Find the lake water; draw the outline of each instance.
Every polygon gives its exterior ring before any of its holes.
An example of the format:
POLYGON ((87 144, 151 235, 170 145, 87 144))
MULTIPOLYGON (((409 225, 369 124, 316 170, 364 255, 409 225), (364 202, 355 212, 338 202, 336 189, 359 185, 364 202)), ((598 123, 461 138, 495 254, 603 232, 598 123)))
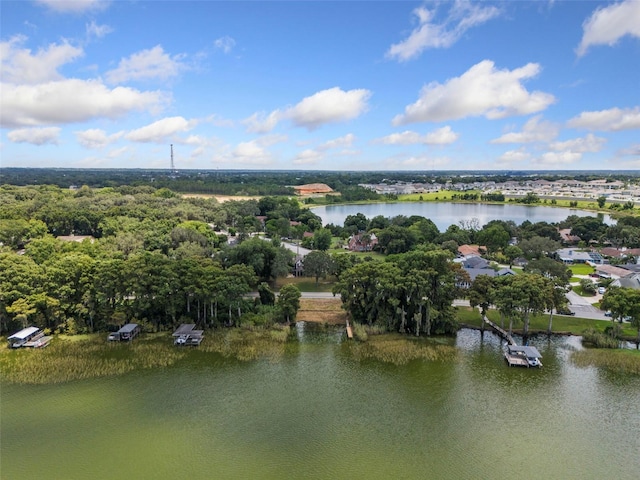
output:
POLYGON ((462 330, 454 341, 463 354, 457 363, 413 362, 404 366, 354 361, 340 333, 314 333, 304 324, 299 324, 300 341, 283 360, 244 363, 194 351, 180 364, 171 368, 51 386, 22 386, 2 384, 1 475, 3 479, 220 479, 503 479, 510 478, 559 479, 637 479, 640 468, 640 378, 573 366, 568 360, 571 349, 580 347, 576 337, 532 340, 543 354, 543 369, 508 368, 502 357, 500 341, 487 332, 482 342, 478 331, 462 330))
MULTIPOLYGON (((467 221, 478 219, 480 227, 495 219, 507 221, 512 219, 518 226, 527 219, 533 223, 544 221, 551 223, 559 222, 571 215, 584 216, 596 216, 596 213, 567 208, 503 204, 485 204, 434 202, 404 202, 400 203, 380 203, 361 205, 334 205, 314 207, 312 211, 321 217, 324 225, 330 223, 341 226, 347 216, 361 213, 370 219, 378 215, 389 218, 399 215, 411 216, 415 215, 430 218, 442 233, 452 224, 458 224, 462 220, 467 221)), ((604 215, 603 220, 608 224, 614 222, 609 215, 604 215)))

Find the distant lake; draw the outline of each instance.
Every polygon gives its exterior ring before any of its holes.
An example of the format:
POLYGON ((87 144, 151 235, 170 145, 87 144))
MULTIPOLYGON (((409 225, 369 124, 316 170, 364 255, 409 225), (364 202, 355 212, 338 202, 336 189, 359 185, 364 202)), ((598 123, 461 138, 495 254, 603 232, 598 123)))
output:
POLYGON ((528 220, 534 223, 543 221, 551 223, 559 222, 571 215, 584 216, 601 216, 606 224, 616 223, 610 216, 576 209, 542 206, 536 206, 505 204, 485 204, 437 202, 404 202, 400 203, 378 203, 362 205, 332 205, 313 208, 313 212, 321 217, 324 225, 331 223, 342 226, 347 216, 361 213, 370 219, 376 216, 381 215, 388 218, 400 215, 410 216, 416 215, 431 219, 442 233, 452 224, 457 224, 461 221, 478 220, 481 227, 492 220, 514 221, 518 225, 528 220))

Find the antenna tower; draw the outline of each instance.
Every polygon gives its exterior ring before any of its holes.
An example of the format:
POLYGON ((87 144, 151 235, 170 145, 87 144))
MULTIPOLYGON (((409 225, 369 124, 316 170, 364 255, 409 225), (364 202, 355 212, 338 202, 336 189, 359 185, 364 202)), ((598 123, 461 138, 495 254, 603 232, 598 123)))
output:
POLYGON ((170 145, 171 149, 171 172, 174 173, 175 173, 174 155, 173 152, 173 144, 170 145))

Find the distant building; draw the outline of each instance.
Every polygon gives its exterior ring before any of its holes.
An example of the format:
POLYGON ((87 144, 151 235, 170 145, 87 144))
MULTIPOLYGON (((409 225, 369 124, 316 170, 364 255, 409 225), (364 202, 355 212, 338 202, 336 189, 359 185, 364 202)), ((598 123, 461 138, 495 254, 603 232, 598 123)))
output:
POLYGON ((556 250, 555 254, 558 260, 567 265, 584 263, 595 264, 599 265, 604 264, 603 256, 596 252, 585 251, 569 248, 556 250))
POLYGON ((295 193, 302 196, 304 195, 323 194, 333 193, 334 191, 332 188, 325 184, 321 183, 314 183, 312 184, 308 184, 297 186, 293 186, 295 193))
POLYGON ((347 245, 348 250, 353 251, 361 252, 366 251, 372 251, 374 247, 378 244, 378 240, 375 234, 359 233, 360 234, 352 235, 349 239, 347 245))

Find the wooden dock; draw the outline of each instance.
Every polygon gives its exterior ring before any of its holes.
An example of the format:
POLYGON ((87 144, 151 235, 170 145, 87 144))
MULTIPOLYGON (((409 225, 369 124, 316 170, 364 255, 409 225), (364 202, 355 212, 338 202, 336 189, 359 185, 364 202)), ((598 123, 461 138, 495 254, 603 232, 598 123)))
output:
POLYGON ((347 336, 349 339, 353 339, 353 333, 352 328, 348 319, 347 318, 346 325, 346 330, 347 336))
POLYGON ((517 343, 509 333, 490 320, 485 316, 484 315, 483 321, 493 328, 496 333, 497 333, 510 344, 513 345, 517 345, 517 343))

